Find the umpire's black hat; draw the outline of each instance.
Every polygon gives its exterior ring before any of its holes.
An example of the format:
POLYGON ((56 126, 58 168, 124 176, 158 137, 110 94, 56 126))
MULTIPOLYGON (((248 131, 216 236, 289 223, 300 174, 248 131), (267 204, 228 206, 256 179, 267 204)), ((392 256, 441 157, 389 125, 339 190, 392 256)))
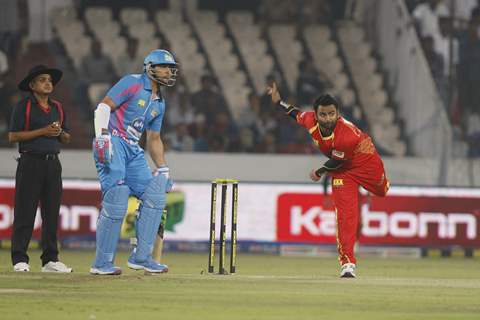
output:
POLYGON ((54 86, 59 82, 63 74, 61 70, 52 68, 49 68, 44 65, 37 65, 30 69, 29 73, 27 75, 18 85, 18 89, 22 90, 23 91, 30 91, 29 83, 37 76, 41 74, 49 74, 52 78, 52 82, 54 86))

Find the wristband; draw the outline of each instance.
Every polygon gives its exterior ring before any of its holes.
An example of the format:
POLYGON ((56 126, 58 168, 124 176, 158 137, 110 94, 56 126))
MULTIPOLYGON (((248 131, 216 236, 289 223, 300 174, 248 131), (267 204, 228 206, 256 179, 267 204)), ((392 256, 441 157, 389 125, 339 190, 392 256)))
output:
POLYGON ((326 168, 322 167, 320 168, 315 171, 315 175, 320 178, 323 174, 325 170, 325 169, 326 168))
POLYGON ((291 106, 287 103, 282 100, 279 102, 279 105, 283 107, 284 109, 288 110, 291 106))

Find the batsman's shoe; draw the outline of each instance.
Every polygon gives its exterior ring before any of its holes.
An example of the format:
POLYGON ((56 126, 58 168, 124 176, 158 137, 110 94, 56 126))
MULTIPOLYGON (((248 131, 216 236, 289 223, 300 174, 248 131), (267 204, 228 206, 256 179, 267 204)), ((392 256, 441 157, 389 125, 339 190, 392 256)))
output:
POLYGON ((151 273, 164 273, 168 272, 168 266, 157 262, 155 261, 150 257, 145 261, 140 262, 135 260, 133 256, 130 256, 127 263, 128 267, 135 270, 144 270, 151 273))
POLYGON ((354 278, 356 277, 355 272, 355 268, 356 268, 355 264, 351 263, 346 263, 341 266, 341 270, 340 275, 341 278, 354 278))
POLYGON ((73 272, 73 269, 69 267, 68 267, 63 263, 59 261, 55 262, 54 261, 50 261, 42 267, 42 272, 64 273, 69 273, 73 272))
POLYGON ((14 272, 29 272, 30 270, 29 264, 24 262, 18 262, 20 263, 16 263, 13 267, 14 272))
POLYGON ((94 266, 90 268, 90 274, 95 275, 121 275, 122 271, 121 268, 111 265, 105 265, 107 266, 100 267, 96 267, 94 266))

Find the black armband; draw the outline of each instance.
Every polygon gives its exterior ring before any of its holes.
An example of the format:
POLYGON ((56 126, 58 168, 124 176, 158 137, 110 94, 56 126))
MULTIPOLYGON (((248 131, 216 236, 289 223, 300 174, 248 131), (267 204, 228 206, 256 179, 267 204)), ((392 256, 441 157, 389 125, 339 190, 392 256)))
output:
POLYGON ((341 167, 344 163, 344 161, 342 160, 338 160, 330 158, 330 159, 326 161, 322 167, 315 171, 315 173, 317 176, 321 176, 322 175, 326 172, 333 171, 341 167))
POLYGON ((300 111, 299 109, 292 105, 290 105, 283 101, 281 101, 280 100, 279 105, 285 109, 286 114, 293 118, 295 121, 297 118, 297 116, 300 111))
POLYGON ((323 166, 327 171, 331 171, 335 170, 339 168, 343 165, 345 161, 343 160, 339 160, 331 158, 325 162, 323 166))

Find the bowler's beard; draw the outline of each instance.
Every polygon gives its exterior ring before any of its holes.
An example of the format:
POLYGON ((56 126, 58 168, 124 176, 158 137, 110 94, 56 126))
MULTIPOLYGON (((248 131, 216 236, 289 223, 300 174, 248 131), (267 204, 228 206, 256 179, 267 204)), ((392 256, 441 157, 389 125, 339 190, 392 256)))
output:
POLYGON ((320 129, 321 132, 323 136, 327 136, 331 135, 336 126, 337 120, 333 121, 318 121, 320 129))

